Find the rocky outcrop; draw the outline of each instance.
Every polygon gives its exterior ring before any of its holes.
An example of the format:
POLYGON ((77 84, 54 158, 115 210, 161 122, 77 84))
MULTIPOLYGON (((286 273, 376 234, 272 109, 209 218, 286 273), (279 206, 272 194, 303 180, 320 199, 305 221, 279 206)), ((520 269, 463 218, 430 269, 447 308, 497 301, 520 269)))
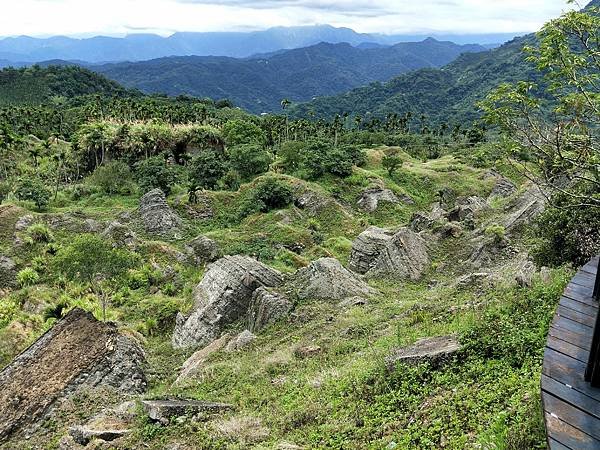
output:
POLYGON ((435 224, 435 220, 431 216, 426 213, 422 212, 415 212, 411 217, 409 224, 409 228, 413 231, 419 233, 423 231, 430 230, 435 224))
POLYGON ((160 189, 154 189, 143 196, 140 201, 139 213, 144 227, 148 233, 157 235, 166 238, 176 238, 180 237, 182 224, 181 218, 176 214, 172 210, 167 203, 165 195, 160 189))
POLYGON ((185 246, 184 250, 188 260, 193 263, 201 265, 210 262, 214 262, 222 256, 221 250, 218 244, 210 238, 201 235, 192 240, 185 246))
POLYGON ((361 296, 368 296, 376 292, 363 281, 355 275, 343 267, 337 259, 329 258, 322 258, 314 261, 307 267, 299 270, 294 276, 292 282, 293 287, 299 299, 332 300, 341 300, 348 297, 361 296))
POLYGON ((396 204, 403 202, 409 204, 414 204, 413 200, 406 196, 399 198, 394 192, 389 189, 379 188, 370 188, 363 192, 357 203, 358 206, 365 211, 371 213, 377 210, 381 202, 386 202, 396 204))
POLYGON ((0 255, 0 289, 16 287, 16 274, 17 276, 16 266, 15 262, 10 258, 0 255))
POLYGON ((174 383, 174 385, 179 385, 185 381, 193 378, 201 372, 207 359, 213 354, 224 348, 231 338, 230 334, 225 334, 205 347, 197 351, 189 358, 183 364, 180 374, 174 383))
POLYGON ((272 323, 288 315, 293 308, 293 304, 286 297, 281 294, 268 289, 261 287, 254 292, 247 317, 247 325, 250 332, 257 332, 272 323))
POLYGON ((545 210, 546 199, 540 189, 536 186, 532 186, 518 197, 508 209, 508 215, 505 220, 503 225, 508 232, 516 231, 524 225, 531 223, 535 218, 545 210))
POLYGON ((117 221, 112 221, 101 234, 101 237, 111 240, 114 247, 121 248, 135 248, 138 243, 138 239, 136 235, 128 226, 124 225, 117 221))
POLYGON ((135 401, 128 401, 120 405, 115 408, 107 409, 92 418, 83 425, 74 426, 69 429, 69 434, 75 443, 85 446, 91 441, 95 439, 108 442, 116 440, 124 437, 131 433, 134 421, 137 415, 137 405, 135 401))
POLYGON ((362 274, 367 273, 375 264, 381 253, 393 235, 391 231, 375 227, 370 227, 358 236, 353 244, 349 260, 349 269, 357 273, 362 274))
POLYGON ((32 428, 50 413, 57 401, 74 393, 83 388, 105 387, 114 389, 121 393, 133 394, 143 392, 146 387, 146 379, 143 371, 144 353, 137 343, 119 333, 115 325, 99 322, 91 314, 79 309, 74 309, 4 369, 0 373, 0 441, 15 433, 32 428))
POLYGON ((398 278, 415 280, 419 278, 427 268, 429 264, 429 259, 424 239, 414 232, 407 228, 402 228, 388 240, 370 269, 366 274, 367 277, 376 277, 393 276, 398 278))
POLYGON ((504 198, 509 197, 514 194, 517 190, 517 188, 511 181, 504 177, 499 174, 496 178, 496 182, 493 188, 489 198, 491 199, 496 198, 504 198))
POLYGON ((451 335, 449 336, 443 336, 421 339, 411 346, 395 350, 386 359, 386 365, 390 371, 395 370, 399 363, 412 364, 418 364, 427 362, 433 366, 438 367, 461 350, 461 346, 455 336, 451 335))
POLYGON ((248 330, 244 330, 244 331, 235 337, 227 344, 226 349, 227 352, 234 352, 242 349, 252 344, 256 338, 254 334, 248 330))
POLYGON ((233 409, 232 405, 221 403, 208 402, 192 400, 146 400, 141 402, 144 410, 150 420, 166 425, 170 423, 171 419, 187 416, 193 418, 197 418, 202 415, 221 413, 229 411, 233 409))
POLYGON ((282 274, 249 257, 239 256, 227 256, 210 265, 201 282, 194 291, 195 306, 193 311, 186 317, 181 314, 177 316, 176 325, 172 340, 173 345, 177 348, 206 345, 218 337, 226 326, 246 316, 254 293, 259 287, 274 287, 280 285, 283 281, 282 274))

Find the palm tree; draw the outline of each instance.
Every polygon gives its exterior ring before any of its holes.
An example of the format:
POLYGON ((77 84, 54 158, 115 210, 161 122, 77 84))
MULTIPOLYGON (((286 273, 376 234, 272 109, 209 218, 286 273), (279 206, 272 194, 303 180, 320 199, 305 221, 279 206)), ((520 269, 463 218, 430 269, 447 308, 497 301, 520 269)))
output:
POLYGON ((282 108, 285 113, 286 121, 286 141, 290 140, 289 139, 289 115, 287 112, 287 108, 291 105, 291 101, 289 99, 285 98, 281 101, 281 106, 282 108))

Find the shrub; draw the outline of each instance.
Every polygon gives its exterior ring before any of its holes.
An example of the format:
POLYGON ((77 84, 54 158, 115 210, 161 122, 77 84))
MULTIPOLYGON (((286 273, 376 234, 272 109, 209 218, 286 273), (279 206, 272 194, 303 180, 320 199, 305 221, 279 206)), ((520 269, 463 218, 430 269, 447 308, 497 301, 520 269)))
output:
POLYGON ((331 144, 324 141, 312 141, 303 148, 302 159, 302 167, 310 179, 315 179, 320 177, 327 173, 342 177, 347 177, 351 175, 353 171, 353 166, 355 163, 362 164, 366 163, 366 157, 362 151, 357 147, 352 145, 346 145, 339 147, 333 147, 331 144))
POLYGON ((230 169, 223 177, 221 181, 224 187, 229 190, 233 191, 237 191, 240 187, 242 182, 240 174, 236 170, 230 169))
POLYGON ((17 276, 17 280, 18 284, 22 287, 28 287, 36 284, 39 280, 39 274, 32 268, 26 268, 18 272, 17 276))
POLYGON ((281 159, 281 163, 284 169, 290 172, 294 172, 300 168, 302 161, 302 157, 306 143, 302 142, 293 141, 289 141, 282 144, 279 150, 278 155, 281 159))
POLYGON ((272 156, 261 145, 255 144, 240 144, 229 149, 230 163, 233 168, 243 177, 246 178, 263 173, 267 171, 272 161, 272 156))
POLYGON ((146 159, 135 164, 135 176, 138 183, 144 193, 157 188, 161 189, 166 195, 170 194, 172 186, 176 184, 182 180, 183 176, 181 167, 170 164, 161 156, 157 156, 146 159))
POLYGON ((24 201, 32 201, 38 210, 42 210, 46 208, 49 202, 51 195, 50 191, 41 180, 34 178, 24 178, 18 182, 15 190, 15 194, 18 199, 24 201))
POLYGON ((382 164, 383 168, 387 170, 390 177, 403 165, 403 161, 401 157, 400 158, 400 153, 398 149, 388 149, 385 153, 382 159, 382 164))
POLYGON ((190 193, 199 189, 214 189, 218 184, 221 178, 224 176, 228 169, 227 163, 223 154, 210 150, 206 150, 197 155, 191 162, 189 166, 189 173, 190 193))
POLYGON ((91 184, 98 187, 106 194, 122 194, 130 193, 131 187, 132 175, 128 165, 121 161, 112 161, 97 168, 91 176, 89 180, 91 184))
POLYGON ((492 224, 485 229, 485 235, 493 238, 496 243, 501 243, 504 239, 506 234, 506 230, 504 226, 497 224, 492 224))
POLYGON ((230 120, 223 126, 223 134, 225 141, 228 146, 235 146, 245 144, 264 144, 265 140, 264 131, 254 123, 242 120, 230 120))
POLYGON ((50 230, 47 225, 40 223, 36 223, 27 228, 27 233, 33 242, 38 243, 49 243, 53 241, 53 236, 50 230))
POLYGON ((11 191, 11 187, 9 183, 5 181, 0 181, 0 204, 7 198, 11 191))
POLYGON ((293 202, 293 193, 291 188, 282 181, 274 177, 265 177, 258 182, 249 192, 244 200, 238 208, 238 217, 243 218, 259 212, 265 213, 275 209, 285 208, 293 202))

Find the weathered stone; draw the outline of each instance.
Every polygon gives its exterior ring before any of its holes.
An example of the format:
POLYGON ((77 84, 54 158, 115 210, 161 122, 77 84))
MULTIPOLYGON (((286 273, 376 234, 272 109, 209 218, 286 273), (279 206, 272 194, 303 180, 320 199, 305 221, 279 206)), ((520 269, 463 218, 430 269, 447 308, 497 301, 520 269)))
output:
POLYGON ((393 236, 393 232, 376 227, 370 227, 358 236, 353 244, 349 260, 349 269, 360 274, 365 274, 374 266, 382 251, 393 236))
POLYGON ((18 232, 24 231, 29 228, 29 227, 35 223, 35 217, 32 215, 26 215, 21 217, 20 217, 15 224, 15 231, 18 232))
POLYGON ((0 440, 20 431, 33 427, 50 413, 57 401, 70 395, 83 388, 108 387, 122 393, 142 393, 146 387, 146 381, 142 366, 144 362, 144 353, 137 343, 119 333, 115 325, 97 321, 91 314, 75 308, 4 369, 0 373, 0 440))
POLYGON ((415 212, 412 216, 409 223, 409 228, 413 231, 418 233, 424 231, 431 229, 434 225, 435 221, 432 217, 427 214, 423 212, 415 212))
POLYGON ((83 225, 83 229, 85 232, 92 233, 99 233, 102 231, 103 227, 102 223, 96 220, 89 218, 84 220, 83 225))
POLYGON ((208 402, 191 400, 145 400, 141 402, 144 410, 150 419, 165 425, 169 423, 171 419, 185 416, 192 417, 196 417, 207 414, 216 414, 229 411, 233 409, 232 405, 221 403, 208 402))
POLYGON ((17 276, 16 266, 15 262, 10 258, 0 255, 0 289, 5 288, 10 288, 16 286, 16 274, 17 276))
POLYGON ((552 274, 551 270, 547 267, 542 267, 540 270, 540 277, 541 281, 545 284, 550 284, 552 280, 552 274))
POLYGON ((322 258, 312 262, 309 266, 299 270, 293 277, 292 285, 297 294, 299 299, 332 300, 339 300, 353 296, 369 296, 376 292, 358 277, 346 269, 336 259, 330 258, 322 258))
POLYGON ((363 306, 369 304, 368 300, 362 297, 358 297, 357 296, 353 297, 350 297, 343 300, 339 303, 338 302, 338 307, 343 308, 347 308, 357 306, 363 306))
POLYGON ((461 346, 454 335, 421 339, 411 346, 395 350, 386 359, 386 365, 390 371, 395 370, 399 363, 416 364, 427 362, 434 366, 438 367, 454 355, 461 350, 461 346))
POLYGON ((248 329, 252 332, 258 332, 269 324, 287 316, 293 308, 293 304, 287 298, 280 294, 261 287, 254 292, 251 304, 248 313, 247 321, 248 329))
POLYGON ((114 247, 124 248, 122 247, 135 248, 138 243, 138 239, 135 233, 128 227, 116 221, 112 221, 101 234, 101 237, 111 240, 114 247))
POLYGON ((373 277, 392 276, 400 278, 408 278, 414 280, 419 279, 430 263, 424 239, 406 227, 400 230, 388 241, 370 270, 365 274, 369 277, 373 277))
POLYGON ((242 256, 227 256, 210 265, 203 279, 194 292, 195 306, 193 311, 186 317, 178 313, 177 321, 172 341, 176 348, 206 345, 218 337, 221 333, 224 327, 245 316, 248 312, 254 291, 261 287, 274 287, 280 285, 283 279, 280 273, 251 258, 242 256))
POLYGON ((143 196, 140 200, 140 206, 139 211, 145 230, 149 233, 158 235, 162 237, 171 238, 176 238, 180 237, 182 224, 181 218, 173 212, 167 203, 165 195, 160 189, 154 189, 143 196))
POLYGON ((463 234, 463 230, 462 226, 458 223, 454 222, 450 222, 445 224, 435 231, 438 233, 444 238, 459 238, 463 234))
POLYGON ((492 274, 488 272, 479 272, 475 273, 472 273, 461 276, 456 280, 456 286, 460 288, 467 287, 485 280, 489 280, 492 276, 492 274))
POLYGON ((479 197, 473 196, 469 197, 456 199, 457 206, 448 213, 448 220, 456 222, 462 222, 468 224, 470 229, 474 228, 475 220, 482 212, 489 210, 487 202, 479 197))
POLYGON ((207 359, 213 354, 224 348, 226 344, 230 341, 231 337, 229 334, 225 334, 205 347, 197 351, 190 357, 184 363, 180 374, 174 383, 174 385, 179 385, 185 381, 194 377, 201 372, 207 359))
POLYGON ((211 239, 205 236, 198 236, 187 244, 184 249, 189 261, 196 264, 204 264, 208 262, 213 262, 220 258, 222 255, 221 249, 217 243, 211 239))
POLYGON ((455 205, 457 197, 456 193, 453 189, 448 187, 443 187, 438 193, 440 201, 440 205, 442 209, 447 210, 452 209, 455 205))
POLYGON ((310 345, 312 346, 302 346, 295 349, 294 354, 297 358, 307 358, 312 357, 321 353, 323 349, 319 346, 315 345, 310 345))
POLYGON ((332 200, 328 198, 324 195, 315 191, 309 190, 305 190, 304 192, 300 193, 295 197, 294 202, 295 206, 301 209, 306 211, 312 215, 316 215, 328 208, 331 204, 332 200))
POLYGON ((509 180, 505 177, 499 176, 494 186, 490 195, 490 198, 499 197, 504 198, 509 197, 514 194, 517 190, 516 186, 509 180))
POLYGON ((227 344, 226 349, 227 352, 232 352, 240 350, 250 345, 256 338, 254 334, 248 330, 244 330, 244 331, 235 337, 227 344))
MULTIPOLYGON (((367 212, 373 212, 377 210, 381 202, 386 202, 394 204, 398 204, 402 201, 394 192, 389 189, 377 188, 372 188, 364 191, 357 203, 360 208, 367 212)), ((403 195, 403 202, 408 202, 415 203, 408 197, 403 195)))
POLYGON ((69 433, 75 442, 84 446, 94 439, 98 439, 104 441, 112 441, 123 437, 131 433, 131 429, 114 429, 110 428, 110 423, 105 426, 94 427, 82 426, 74 426, 69 429, 69 433))
POLYGON ((509 208, 508 213, 503 225, 508 232, 516 231, 522 226, 530 223, 540 214, 544 211, 546 203, 546 199, 540 189, 536 186, 533 186, 519 196, 509 208))
POLYGON ((530 261, 525 261, 519 268, 515 277, 515 280, 520 287, 531 287, 533 283, 533 277, 536 271, 536 268, 534 263, 530 261))

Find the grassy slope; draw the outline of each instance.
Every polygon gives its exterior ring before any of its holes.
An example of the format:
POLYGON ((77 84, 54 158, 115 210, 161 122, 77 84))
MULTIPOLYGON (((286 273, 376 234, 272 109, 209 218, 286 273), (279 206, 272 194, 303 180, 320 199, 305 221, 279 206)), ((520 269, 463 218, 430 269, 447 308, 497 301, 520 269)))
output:
MULTIPOLYGON (((561 270, 554 273, 551 285, 536 284, 530 291, 502 285, 493 289, 451 287, 452 281, 462 273, 461 262, 467 252, 464 239, 448 239, 435 246, 431 269, 421 282, 372 281, 381 293, 366 306, 346 309, 324 302, 301 302, 289 320, 274 325, 261 333, 254 347, 235 354, 220 353, 211 358, 200 379, 180 388, 170 387, 189 352, 175 351, 169 347, 173 313, 190 307, 191 292, 204 270, 174 262, 169 250, 180 247, 184 241, 171 243, 148 242, 139 251, 145 260, 174 267, 183 281, 182 289, 171 297, 143 283, 139 289, 127 289, 115 296, 109 316, 127 330, 143 333, 149 361, 150 396, 179 396, 230 402, 237 408, 230 416, 200 424, 176 424, 161 428, 141 420, 125 448, 137 448, 142 440, 150 448, 161 449, 173 441, 195 448, 271 448, 284 440, 311 448, 473 448, 477 445, 508 444, 508 448, 539 448, 543 446, 538 390, 543 345, 548 324, 566 276, 561 270), (467 348, 456 361, 437 371, 425 365, 386 372, 384 358, 392 348, 412 343, 418 338, 458 332, 467 348), (312 358, 297 358, 295 348, 316 344, 322 351, 312 358)), ((211 193, 216 218, 207 222, 191 222, 187 239, 202 231, 217 240, 228 253, 255 254, 281 270, 290 271, 322 255, 332 255, 346 262, 352 240, 370 224, 395 228, 406 223, 412 211, 427 208, 441 187, 451 186, 461 194, 486 196, 492 187, 481 170, 470 168, 451 156, 423 163, 406 156, 403 168, 392 180, 380 166, 381 150, 370 151, 368 165, 346 180, 324 178, 315 184, 288 178, 291 183, 315 190, 336 203, 314 216, 294 208, 253 216, 232 225, 230 215, 244 194, 211 193), (395 192, 412 196, 417 204, 388 206, 370 216, 355 208, 356 196, 372 182, 384 183, 395 192), (283 246, 301 241, 307 249, 299 256, 283 246)), ((43 308, 64 301, 101 313, 94 298, 79 286, 69 285, 65 290, 47 285, 42 283, 15 292, 0 303, 0 355, 3 363, 53 323, 42 318, 43 308)), ((109 198, 97 194, 76 202, 60 197, 50 212, 111 220, 136 207, 136 197, 109 198)), ((11 250, 14 221, 26 212, 15 207, 4 207, 0 243, 23 267, 45 252, 45 244, 34 244, 11 250)), ((100 399, 83 397, 57 421, 46 424, 48 434, 38 443, 53 449, 69 422, 78 423, 100 404, 100 399)), ((187 208, 180 192, 175 191, 170 201, 185 217, 187 208)), ((54 239, 59 245, 70 241, 72 232, 54 231, 54 239)), ((502 214, 502 204, 486 220, 502 214)))

